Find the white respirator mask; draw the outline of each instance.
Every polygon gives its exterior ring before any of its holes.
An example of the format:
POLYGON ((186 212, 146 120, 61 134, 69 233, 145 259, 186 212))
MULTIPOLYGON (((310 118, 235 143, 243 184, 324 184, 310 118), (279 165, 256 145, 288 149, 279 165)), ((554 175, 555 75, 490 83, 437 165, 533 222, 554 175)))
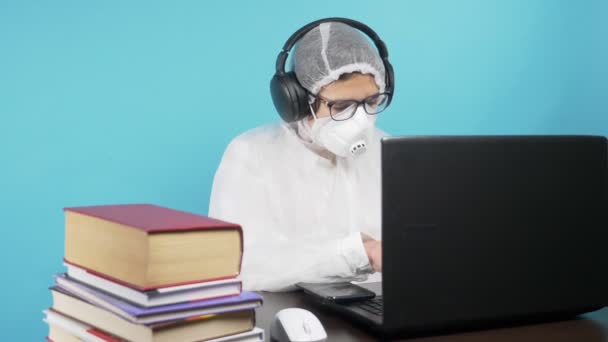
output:
MULTIPOLYGON (((364 153, 367 149, 366 132, 374 126, 376 118, 374 115, 367 115, 363 106, 359 106, 352 117, 346 120, 341 121, 337 121, 329 117, 317 118, 312 108, 310 108, 314 118, 314 122, 311 128, 311 137, 313 142, 340 157, 356 157, 364 153)), ((339 119, 350 114, 352 109, 348 109, 334 116, 339 119)))

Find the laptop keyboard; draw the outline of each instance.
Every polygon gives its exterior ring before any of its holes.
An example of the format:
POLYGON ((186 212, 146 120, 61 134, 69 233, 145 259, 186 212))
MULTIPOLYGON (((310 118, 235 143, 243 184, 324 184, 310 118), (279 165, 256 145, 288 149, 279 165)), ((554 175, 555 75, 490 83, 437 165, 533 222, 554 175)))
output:
POLYGON ((372 299, 356 303, 355 303, 351 306, 361 309, 370 313, 377 316, 382 316, 383 314, 383 297, 381 296, 377 296, 373 298, 372 299))

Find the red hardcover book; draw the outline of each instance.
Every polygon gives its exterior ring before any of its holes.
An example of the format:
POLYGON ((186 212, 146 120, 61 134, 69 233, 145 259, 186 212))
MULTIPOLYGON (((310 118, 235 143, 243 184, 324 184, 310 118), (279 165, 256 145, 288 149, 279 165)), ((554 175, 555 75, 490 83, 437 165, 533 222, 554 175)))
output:
POLYGON ((65 261, 111 280, 142 291, 159 288, 235 277, 239 274, 243 252, 242 229, 238 224, 230 223, 195 214, 150 204, 123 204, 64 208, 66 220, 65 261))

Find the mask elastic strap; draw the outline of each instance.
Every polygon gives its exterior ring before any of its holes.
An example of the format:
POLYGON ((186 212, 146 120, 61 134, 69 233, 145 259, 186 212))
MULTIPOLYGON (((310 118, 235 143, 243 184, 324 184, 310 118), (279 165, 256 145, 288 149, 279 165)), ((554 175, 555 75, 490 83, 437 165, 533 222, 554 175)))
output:
POLYGON ((311 104, 309 102, 309 108, 311 112, 311 114, 312 114, 315 121, 319 120, 318 119, 313 109, 311 104))

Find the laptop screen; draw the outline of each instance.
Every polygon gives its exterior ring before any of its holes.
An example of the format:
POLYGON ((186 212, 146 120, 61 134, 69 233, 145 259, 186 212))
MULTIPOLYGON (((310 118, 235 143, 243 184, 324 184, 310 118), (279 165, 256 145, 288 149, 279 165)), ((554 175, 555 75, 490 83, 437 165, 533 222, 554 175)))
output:
POLYGON ((587 136, 448 136, 444 137, 389 137, 382 140, 382 208, 384 320, 387 325, 403 325, 404 320, 414 326, 431 322, 438 325, 462 322, 578 310, 606 304, 608 258, 604 250, 608 241, 607 204, 608 175, 606 137, 587 136))

